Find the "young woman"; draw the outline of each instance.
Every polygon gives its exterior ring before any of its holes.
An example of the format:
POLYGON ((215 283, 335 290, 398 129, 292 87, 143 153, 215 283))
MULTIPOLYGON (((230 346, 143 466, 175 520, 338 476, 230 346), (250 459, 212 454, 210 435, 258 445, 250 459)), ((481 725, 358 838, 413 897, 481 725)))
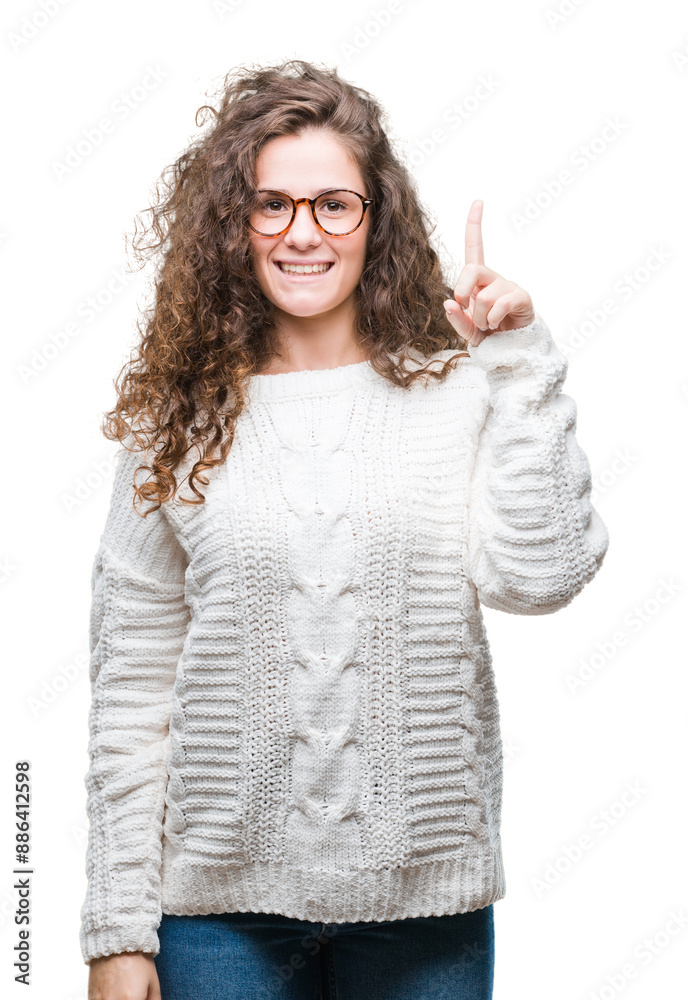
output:
POLYGON ((88 890, 82 911, 81 943, 92 1000, 249 998, 491 997, 494 959, 493 903, 506 895, 500 836, 502 753, 496 688, 480 604, 514 614, 548 614, 568 604, 599 569, 608 546, 607 530, 590 503, 590 466, 575 437, 576 405, 561 389, 568 366, 527 292, 484 264, 480 201, 471 205, 466 228, 466 261, 454 288, 445 282, 412 179, 391 148, 377 101, 327 69, 293 60, 226 79, 211 129, 177 160, 152 217, 153 240, 140 255, 162 252, 155 297, 135 359, 126 367, 103 432, 121 444, 110 506, 92 576, 88 890))

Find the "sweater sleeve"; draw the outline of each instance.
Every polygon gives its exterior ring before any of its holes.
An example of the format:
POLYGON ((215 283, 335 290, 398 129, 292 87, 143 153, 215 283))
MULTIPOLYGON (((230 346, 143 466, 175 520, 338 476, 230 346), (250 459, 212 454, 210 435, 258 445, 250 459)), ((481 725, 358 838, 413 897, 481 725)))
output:
MULTIPOLYGON (((81 911, 80 943, 85 963, 98 956, 134 951, 158 954, 159 946, 157 931, 161 917, 161 839, 167 781, 168 731, 176 670, 191 614, 183 596, 187 558, 161 507, 142 518, 134 508, 133 474, 138 465, 150 464, 145 453, 128 451, 122 446, 118 453, 109 511, 91 572, 90 659, 89 768, 85 778, 89 832, 86 858, 87 892, 81 911)), ((141 486, 148 474, 142 470, 135 481, 141 486)))
POLYGON ((485 372, 489 397, 484 424, 480 431, 470 485, 468 521, 468 551, 470 571, 480 602, 488 607, 516 614, 549 614, 567 605, 593 577, 602 564, 609 542, 607 529, 591 502, 591 473, 589 463, 575 436, 577 412, 575 400, 561 391, 569 362, 556 346, 550 332, 539 313, 528 327, 488 334, 480 344, 467 348, 474 363, 485 372))

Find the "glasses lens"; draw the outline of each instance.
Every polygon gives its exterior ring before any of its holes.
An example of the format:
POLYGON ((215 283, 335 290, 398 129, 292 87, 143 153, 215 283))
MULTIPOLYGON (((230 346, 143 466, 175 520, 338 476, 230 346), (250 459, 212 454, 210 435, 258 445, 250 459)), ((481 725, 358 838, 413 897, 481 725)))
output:
MULTIPOLYGON (((335 190, 319 196, 315 204, 315 212, 319 223, 325 231, 333 235, 345 234, 355 229, 361 221, 363 213, 363 206, 359 197, 347 191, 335 190)), ((283 231, 291 220, 293 207, 292 202, 279 192, 270 191, 256 193, 255 202, 250 214, 250 221, 255 230, 265 235, 275 235, 283 231)))
POLYGON ((285 229, 291 219, 293 206, 290 200, 278 192, 257 192, 255 199, 255 203, 250 215, 251 225, 260 232, 266 235, 274 235, 285 229))
POLYGON ((323 194, 315 202, 315 213, 319 223, 326 231, 334 235, 347 233, 356 228, 361 220, 363 212, 363 206, 360 198, 355 194, 341 189, 323 194))

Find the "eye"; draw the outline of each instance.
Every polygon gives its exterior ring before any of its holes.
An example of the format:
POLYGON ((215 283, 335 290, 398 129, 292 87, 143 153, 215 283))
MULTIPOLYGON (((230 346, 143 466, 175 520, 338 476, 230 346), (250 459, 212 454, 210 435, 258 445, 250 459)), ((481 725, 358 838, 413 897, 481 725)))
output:
POLYGON ((279 199, 273 198, 266 200, 262 202, 262 206, 265 210, 270 211, 279 211, 285 209, 286 207, 285 203, 279 199))

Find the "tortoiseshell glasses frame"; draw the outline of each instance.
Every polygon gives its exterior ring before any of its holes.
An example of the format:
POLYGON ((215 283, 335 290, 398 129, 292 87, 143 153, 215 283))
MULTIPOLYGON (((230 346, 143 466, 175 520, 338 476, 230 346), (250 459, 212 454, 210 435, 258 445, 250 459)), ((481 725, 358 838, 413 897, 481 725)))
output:
POLYGON ((259 189, 258 193, 276 193, 292 202, 292 216, 286 227, 277 233, 266 234, 255 228, 249 220, 249 226, 256 233, 266 238, 275 238, 281 236, 288 231, 294 220, 298 206, 303 203, 308 203, 315 223, 319 228, 329 236, 339 237, 349 235, 357 230, 363 222, 367 208, 373 203, 374 199, 364 197, 359 193, 350 189, 337 188, 322 192, 314 198, 304 198, 294 199, 286 193, 271 189, 259 189), (331 233, 322 226, 316 216, 315 207, 316 201, 325 195, 334 193, 338 191, 344 191, 355 195, 361 200, 362 208, 361 217, 357 225, 346 233, 331 233))

